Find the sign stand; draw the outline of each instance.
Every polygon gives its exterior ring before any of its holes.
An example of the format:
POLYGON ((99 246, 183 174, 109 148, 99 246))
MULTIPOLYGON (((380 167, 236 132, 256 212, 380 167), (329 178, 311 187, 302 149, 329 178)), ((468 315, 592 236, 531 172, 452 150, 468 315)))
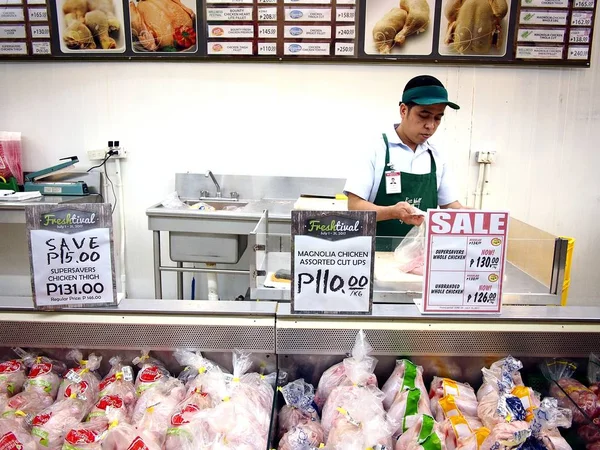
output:
POLYGON ((291 313, 368 314, 372 314, 374 258, 375 244, 376 213, 371 211, 335 211, 328 212, 306 211, 292 211, 292 264, 291 313))

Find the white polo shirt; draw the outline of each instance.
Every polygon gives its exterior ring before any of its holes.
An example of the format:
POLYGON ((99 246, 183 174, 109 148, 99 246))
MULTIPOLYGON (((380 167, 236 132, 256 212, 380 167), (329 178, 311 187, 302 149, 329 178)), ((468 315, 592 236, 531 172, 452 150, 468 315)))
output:
MULTIPOLYGON (((436 163, 436 169, 439 205, 447 205, 459 199, 454 189, 447 165, 437 149, 432 146, 428 141, 419 145, 415 152, 402 142, 396 132, 397 125, 388 129, 386 133, 389 143, 389 150, 390 162, 396 171, 415 174, 427 174, 431 172, 431 159, 427 150, 431 150, 436 163)), ((351 171, 345 185, 344 192, 353 194, 370 202, 374 202, 384 170, 386 147, 382 136, 379 136, 378 142, 374 144, 372 149, 368 149, 351 171)))

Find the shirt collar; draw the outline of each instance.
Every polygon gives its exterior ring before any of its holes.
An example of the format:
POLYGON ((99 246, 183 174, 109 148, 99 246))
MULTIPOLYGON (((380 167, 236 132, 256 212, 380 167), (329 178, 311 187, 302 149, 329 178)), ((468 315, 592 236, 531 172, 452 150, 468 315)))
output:
MULTIPOLYGON (((412 152, 412 149, 408 145, 404 144, 398 135, 395 128, 400 124, 396 123, 388 130, 387 134, 388 142, 392 145, 398 146, 405 150, 412 152)), ((418 145, 416 151, 414 152, 415 156, 424 152, 431 148, 428 141, 424 143, 418 145)))

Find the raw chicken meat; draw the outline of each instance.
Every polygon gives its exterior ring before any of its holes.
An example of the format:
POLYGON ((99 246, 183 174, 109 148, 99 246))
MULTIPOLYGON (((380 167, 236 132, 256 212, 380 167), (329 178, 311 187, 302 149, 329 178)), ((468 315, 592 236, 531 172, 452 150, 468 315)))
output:
POLYGON ((88 416, 88 420, 93 421, 100 419, 103 420, 106 416, 108 406, 114 411, 116 415, 115 419, 120 423, 130 423, 133 412, 137 399, 135 388, 133 382, 131 367, 122 365, 121 359, 118 356, 110 359, 111 369, 107 375, 99 384, 100 398, 88 416))
POLYGON ((430 387, 429 396, 431 400, 431 410, 434 416, 438 420, 442 420, 443 414, 439 401, 448 395, 453 395, 456 404, 464 415, 476 416, 477 398, 472 387, 466 383, 462 383, 446 378, 434 377, 430 387))
POLYGON ((140 395, 145 391, 166 382, 169 378, 170 374, 162 362, 150 357, 148 352, 144 351, 141 356, 134 359, 132 363, 140 367, 135 383, 136 393, 140 395))
POLYGON ((8 399, 7 405, 2 411, 2 417, 10 418, 24 425, 25 425, 27 415, 35 416, 43 410, 52 405, 53 401, 52 397, 47 394, 41 393, 36 390, 32 390, 27 392, 22 392, 8 399))
POLYGON ((191 386, 194 380, 200 375, 215 367, 219 367, 215 363, 203 357, 200 352, 195 353, 193 352, 181 349, 177 349, 173 355, 180 365, 185 366, 184 370, 179 374, 178 379, 184 383, 189 393, 193 392, 198 386, 191 386))
POLYGON ((583 424, 589 423, 589 419, 593 419, 600 416, 600 402, 598 398, 592 391, 576 380, 572 378, 563 378, 552 383, 550 389, 550 395, 558 400, 560 406, 571 410, 573 414, 573 422, 583 424))
POLYGON ((83 360, 83 354, 77 350, 69 352, 68 358, 78 362, 79 366, 68 371, 59 388, 57 399, 70 398, 76 396, 84 402, 86 413, 90 410, 98 400, 99 386, 99 378, 94 371, 99 368, 102 358, 90 353, 88 360, 83 360))
POLYGON ((82 421, 85 416, 85 409, 84 402, 75 398, 67 398, 58 401, 34 417, 32 421, 32 434, 42 448, 47 448, 51 450, 60 449, 68 431, 77 426, 82 421))
POLYGON ((107 410, 111 410, 115 412, 116 418, 120 423, 130 423, 136 401, 135 395, 124 396, 117 394, 111 394, 101 397, 100 399, 89 413, 87 420, 91 422, 101 422, 106 420, 107 410))
POLYGON ((473 435, 479 429, 483 428, 481 423, 477 417, 466 417, 461 414, 450 416, 441 423, 441 428, 444 434, 445 444, 450 450, 454 450, 458 446, 459 442, 467 439, 473 435))
POLYGON ((377 386, 377 379, 373 372, 377 363, 375 358, 368 356, 372 349, 365 338, 364 331, 361 329, 356 338, 355 344, 352 351, 352 356, 347 358, 325 371, 321 377, 314 400, 319 409, 322 409, 329 396, 336 387, 357 385, 362 386, 377 386))
POLYGON ((35 357, 31 355, 27 355, 24 359, 25 365, 30 368, 28 375, 23 387, 24 391, 29 392, 33 390, 41 393, 50 395, 54 399, 56 399, 57 394, 60 383, 60 378, 66 370, 66 364, 46 357, 35 357))
POLYGON ((438 407, 436 411, 435 419, 439 422, 443 421, 446 418, 455 415, 461 415, 479 420, 477 414, 478 402, 462 397, 455 397, 452 395, 448 395, 437 401, 438 407))
POLYGON ((161 444, 155 440, 155 437, 151 434, 145 431, 140 431, 128 424, 122 424, 120 423, 115 426, 111 426, 101 446, 102 450, 161 450, 161 444))
POLYGON ((34 438, 21 426, 21 424, 11 419, 0 419, 0 449, 5 450, 37 450, 38 448, 34 438))
POLYGON ((324 432, 321 424, 315 421, 310 422, 305 422, 297 426, 290 428, 282 437, 279 442, 278 450, 307 450, 315 448, 319 448, 320 444, 324 443, 324 432))
POLYGON ((459 439, 456 445, 456 450, 478 450, 490 433, 489 429, 485 427, 481 427, 468 437, 459 439))
POLYGON ((482 443, 479 450, 487 450, 510 449, 516 448, 527 440, 527 438, 532 434, 528 423, 524 421, 515 421, 508 423, 503 423, 496 425, 487 438, 482 443))
POLYGON ((186 397, 183 401, 176 406, 175 411, 171 416, 165 444, 165 450, 193 450, 204 439, 205 431, 194 419, 201 411, 211 408, 213 406, 210 398, 207 394, 200 391, 194 391, 191 396, 186 397), (200 432, 200 436, 196 435, 200 432))
POLYGON ((397 441, 395 445, 395 450, 421 450, 424 448, 436 448, 440 450, 446 450, 443 431, 440 425, 434 421, 433 417, 426 415, 422 415, 406 431, 397 441))
POLYGON ((164 443, 171 418, 178 404, 182 401, 185 394, 185 389, 182 383, 178 380, 174 378, 170 378, 167 382, 162 383, 151 389, 146 390, 137 401, 133 414, 132 423, 137 429, 144 430, 153 437, 154 441, 161 445, 164 443))
POLYGON ((26 379, 26 370, 24 364, 18 360, 11 360, 0 363, 0 394, 7 394, 10 396, 20 392, 26 379))
POLYGON ((302 424, 314 421, 319 422, 320 420, 317 412, 314 406, 314 387, 302 379, 300 379, 289 383, 285 386, 279 389, 286 403, 281 410, 279 414, 279 436, 281 437, 290 430, 302 424))
POLYGON ((431 412, 429 406, 429 397, 417 388, 410 388, 410 389, 399 391, 395 399, 388 412, 388 420, 394 424, 394 429, 393 433, 394 437, 398 437, 409 428, 418 420, 420 416, 425 415, 431 416, 431 412))
MULTIPOLYGON (((424 398, 428 398, 428 393, 423 381, 423 368, 414 364, 408 360, 397 360, 395 369, 382 388, 384 395, 383 404, 385 409, 388 411, 394 402, 399 391, 411 388, 418 388, 422 393, 424 398)), ((426 413, 431 415, 431 412, 426 413)))
POLYGON ((103 421, 97 421, 90 423, 81 424, 73 428, 66 434, 65 441, 65 446, 63 446, 63 450, 101 450, 104 437, 104 433, 108 428, 108 422, 105 418, 103 421))
POLYGON ((135 388, 133 384, 133 373, 131 367, 123 364, 121 357, 115 356, 109 360, 111 368, 105 378, 99 384, 99 396, 109 395, 117 393, 121 394, 125 390, 133 392, 135 395, 135 388))
POLYGON ((589 387, 589 389, 593 392, 599 397, 600 397, 600 382, 598 382, 591 384, 589 387))
POLYGON ((580 437, 588 444, 597 442, 600 443, 600 425, 595 424, 591 424, 583 425, 578 428, 577 432, 580 437))

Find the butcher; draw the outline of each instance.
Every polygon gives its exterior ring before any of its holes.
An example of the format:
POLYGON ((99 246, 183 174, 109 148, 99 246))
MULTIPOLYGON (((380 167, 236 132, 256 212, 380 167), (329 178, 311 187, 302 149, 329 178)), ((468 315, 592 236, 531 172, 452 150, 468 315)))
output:
MULTIPOLYGON (((460 109, 458 105, 449 101, 447 91, 441 82, 433 76, 421 75, 410 80, 405 86, 399 108, 401 122, 383 132, 377 144, 360 158, 346 181, 344 192, 348 197, 348 209, 375 211, 377 215, 377 236, 403 238, 414 225, 421 225, 424 219, 415 208, 424 211, 431 208, 442 208, 463 209, 449 176, 449 167, 438 150, 429 141, 440 124, 447 106, 455 110, 460 109)), ((377 239, 377 251, 392 251, 400 239, 377 239)))

